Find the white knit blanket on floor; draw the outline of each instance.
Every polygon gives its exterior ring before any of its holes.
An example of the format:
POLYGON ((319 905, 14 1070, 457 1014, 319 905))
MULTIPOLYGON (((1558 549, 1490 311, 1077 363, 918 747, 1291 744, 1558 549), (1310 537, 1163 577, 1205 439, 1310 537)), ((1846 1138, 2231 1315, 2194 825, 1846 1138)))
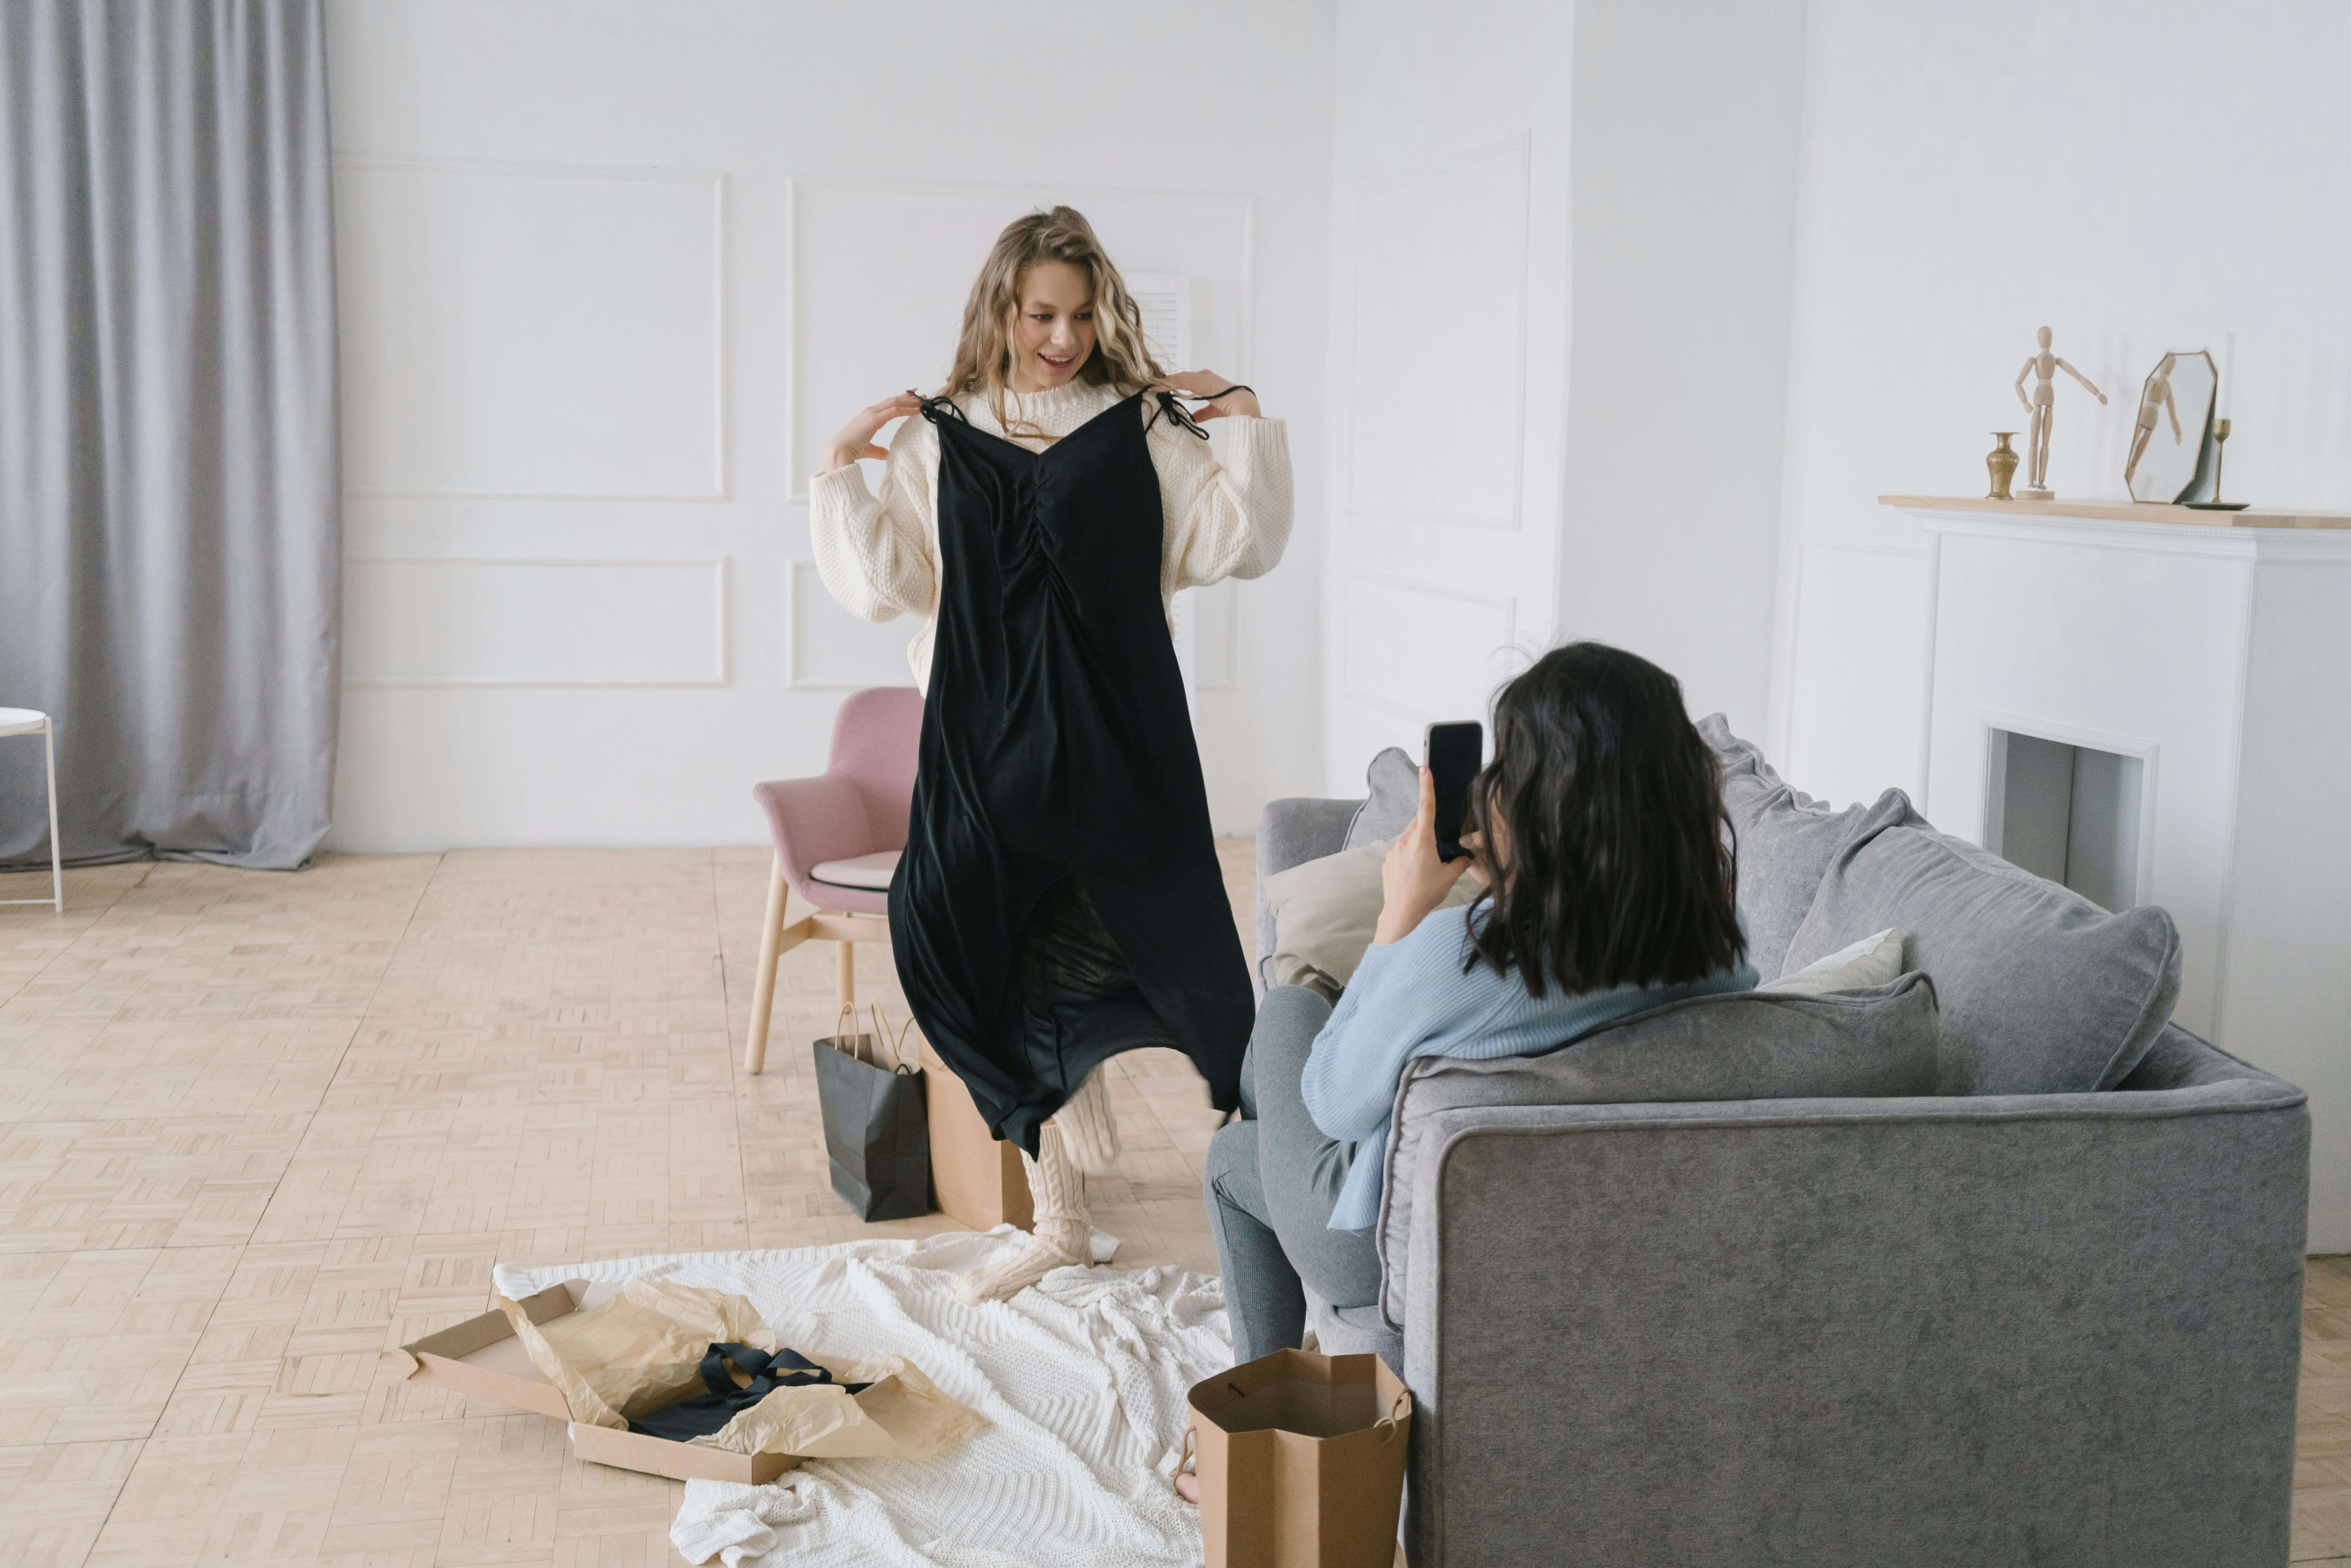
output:
POLYGON ((1196 1511, 1176 1497, 1169 1483, 1186 1422, 1187 1387, 1232 1363, 1220 1281, 1185 1269, 1062 1269, 1008 1301, 967 1307, 954 1296, 953 1278, 1019 1234, 1006 1226, 987 1234, 956 1233, 914 1241, 872 1240, 803 1249, 644 1257, 579 1265, 496 1271, 498 1290, 515 1300, 568 1279, 614 1281, 643 1275, 743 1293, 791 1348, 835 1357, 900 1354, 990 1424, 968 1442, 933 1461, 810 1460, 765 1487, 689 1481, 671 1540, 690 1563, 722 1559, 726 1568, 1195 1568, 1203 1554, 1196 1511))

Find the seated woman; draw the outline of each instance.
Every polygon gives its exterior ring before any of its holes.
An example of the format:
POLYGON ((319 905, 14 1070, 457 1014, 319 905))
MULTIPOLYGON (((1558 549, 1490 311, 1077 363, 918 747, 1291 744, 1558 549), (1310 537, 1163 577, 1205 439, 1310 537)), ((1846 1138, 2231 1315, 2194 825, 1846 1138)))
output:
POLYGON ((1488 1058, 1549 1051, 1612 1020, 1692 996, 1754 988, 1734 906, 1735 865, 1714 756, 1687 717, 1677 681, 1643 658, 1594 643, 1576 643, 1553 650, 1503 688, 1494 709, 1494 758, 1470 789, 1475 860, 1488 890, 1464 907, 1437 907, 1471 861, 1441 862, 1435 845, 1433 785, 1424 769, 1418 815, 1392 845, 1383 869, 1384 904, 1374 943, 1332 1012, 1309 990, 1282 987, 1265 998, 1241 1072, 1242 1117, 1216 1134, 1205 1182, 1238 1361, 1301 1343, 1307 1290, 1340 1309, 1376 1301, 1382 1269, 1373 1239, 1389 1122, 1405 1063, 1422 1055, 1488 1058))

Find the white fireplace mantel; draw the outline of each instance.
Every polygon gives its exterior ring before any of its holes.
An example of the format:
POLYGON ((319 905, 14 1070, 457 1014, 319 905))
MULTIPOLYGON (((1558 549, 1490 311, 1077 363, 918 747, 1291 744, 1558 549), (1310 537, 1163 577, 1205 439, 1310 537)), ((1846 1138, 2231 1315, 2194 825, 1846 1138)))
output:
POLYGON ((2179 1022, 2311 1092, 2314 1124, 2311 1244, 2314 1251, 2351 1251, 2351 514, 2258 510, 2230 514, 2124 503, 2012 502, 1918 497, 1883 497, 1927 531, 1931 584, 1922 808, 1946 831, 1984 842, 1995 732, 2031 735, 2142 759, 2138 902, 2164 905, 2178 922, 2185 946, 2179 1022))

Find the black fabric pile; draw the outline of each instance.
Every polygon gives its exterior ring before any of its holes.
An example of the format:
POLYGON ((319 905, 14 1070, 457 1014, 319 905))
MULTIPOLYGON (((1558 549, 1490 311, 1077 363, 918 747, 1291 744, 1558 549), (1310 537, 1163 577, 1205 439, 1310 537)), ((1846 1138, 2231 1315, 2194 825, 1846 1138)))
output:
MULTIPOLYGON (((757 1406, 778 1388, 834 1384, 831 1374, 787 1347, 771 1354, 740 1343, 712 1343, 700 1363, 699 1373, 707 1393, 681 1400, 630 1421, 630 1431, 680 1442, 719 1432, 741 1412, 757 1406), (747 1385, 737 1385, 728 1370, 730 1364, 750 1380, 747 1385)), ((840 1384, 852 1396, 865 1390, 871 1384, 840 1384)))

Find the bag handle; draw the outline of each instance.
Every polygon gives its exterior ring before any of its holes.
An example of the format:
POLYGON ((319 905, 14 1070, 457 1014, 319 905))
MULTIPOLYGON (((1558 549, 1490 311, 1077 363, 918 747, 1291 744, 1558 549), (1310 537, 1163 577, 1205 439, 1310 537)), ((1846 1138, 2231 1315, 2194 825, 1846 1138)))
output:
POLYGON ((1411 1395, 1407 1389, 1401 1390, 1393 1403, 1388 1415, 1375 1423, 1374 1429, 1380 1433, 1380 1441, 1384 1445, 1399 1429, 1400 1421, 1409 1416, 1411 1406, 1411 1395))
MULTIPOLYGON (((1197 1429, 1187 1423, 1177 1465, 1170 1475, 1171 1489, 1176 1487, 1176 1479, 1186 1473, 1186 1467, 1195 1463, 1196 1458, 1195 1448, 1197 1429)), ((1179 1489, 1176 1492, 1180 1499, 1182 1494, 1179 1489)))
POLYGON ((854 1061, 867 1061, 861 1050, 861 1037, 858 1033, 854 1004, 842 1002, 836 1018, 833 1038, 836 1049, 841 1051, 854 1061))
MULTIPOLYGON (((877 1038, 891 1040, 893 1071, 910 1076, 917 1068, 910 1061, 905 1047, 906 1037, 915 1030, 915 1019, 910 1015, 893 1037, 877 1003, 873 1009, 877 1038)), ((916 1049, 914 1062, 919 1062, 919 1043, 916 1049)))

